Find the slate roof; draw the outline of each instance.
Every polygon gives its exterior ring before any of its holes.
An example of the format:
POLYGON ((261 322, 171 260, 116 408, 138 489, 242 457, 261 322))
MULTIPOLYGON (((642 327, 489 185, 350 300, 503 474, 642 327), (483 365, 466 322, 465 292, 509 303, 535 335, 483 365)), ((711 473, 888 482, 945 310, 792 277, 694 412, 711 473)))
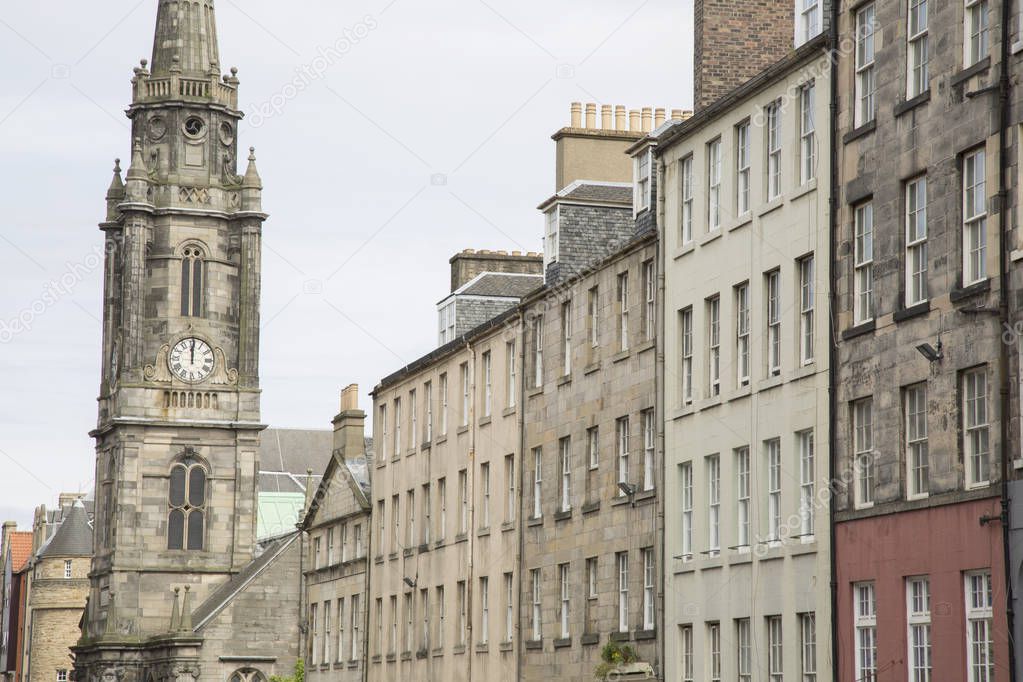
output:
POLYGON ((54 534, 39 551, 39 558, 56 557, 82 557, 91 556, 93 552, 93 531, 84 505, 79 499, 73 505, 54 534))
POLYGON ((556 195, 558 198, 579 201, 584 201, 618 203, 631 205, 633 198, 633 189, 631 185, 625 184, 604 184, 588 183, 584 181, 579 181, 568 186, 556 195))
POLYGON ((460 295, 485 296, 520 298, 543 285, 544 277, 540 274, 534 275, 510 274, 486 272, 468 283, 455 294, 460 295))
POLYGON ((192 620, 194 624, 194 630, 198 631, 209 620, 227 606, 235 595, 241 591, 290 546, 300 534, 296 531, 268 546, 264 552, 244 567, 233 577, 218 588, 197 608, 192 612, 192 620))
POLYGON ((304 491, 305 481, 308 469, 314 473, 314 485, 318 484, 318 478, 324 471, 331 457, 333 445, 333 435, 330 429, 292 429, 270 428, 263 432, 259 451, 260 491, 275 492, 293 492, 304 491), (298 479, 298 485, 296 490, 294 479, 289 481, 287 476, 263 476, 266 472, 291 474, 298 479))
POLYGON ((16 531, 9 534, 10 554, 10 564, 12 568, 12 572, 17 572, 22 568, 31 556, 32 552, 32 545, 33 533, 30 531, 16 531))

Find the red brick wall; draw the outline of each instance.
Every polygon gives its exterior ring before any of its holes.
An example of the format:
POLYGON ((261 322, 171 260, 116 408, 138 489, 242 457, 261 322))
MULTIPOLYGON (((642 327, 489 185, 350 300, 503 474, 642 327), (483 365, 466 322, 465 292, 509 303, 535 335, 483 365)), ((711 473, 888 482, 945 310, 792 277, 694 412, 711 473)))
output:
POLYGON ((733 0, 695 0, 694 104, 697 110, 710 104, 786 55, 793 48, 794 20, 794 4, 792 0, 750 0, 744 3, 733 0))

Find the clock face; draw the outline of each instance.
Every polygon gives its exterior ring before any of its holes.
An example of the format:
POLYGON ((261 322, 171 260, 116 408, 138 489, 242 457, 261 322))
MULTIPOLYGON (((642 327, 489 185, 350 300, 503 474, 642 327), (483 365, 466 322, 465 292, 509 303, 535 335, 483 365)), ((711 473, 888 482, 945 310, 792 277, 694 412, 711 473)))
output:
POLYGON ((171 350, 168 360, 171 373, 179 379, 189 383, 197 383, 203 381, 210 376, 214 368, 214 354, 212 348, 204 341, 194 338, 185 338, 178 342, 171 350))

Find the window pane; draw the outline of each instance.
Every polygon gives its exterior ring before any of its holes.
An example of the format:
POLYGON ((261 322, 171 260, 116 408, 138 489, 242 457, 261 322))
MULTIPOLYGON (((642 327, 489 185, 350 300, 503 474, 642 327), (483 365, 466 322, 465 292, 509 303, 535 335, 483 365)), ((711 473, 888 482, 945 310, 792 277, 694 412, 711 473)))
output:
POLYGON ((175 509, 170 512, 168 522, 168 549, 183 549, 184 522, 184 512, 178 509, 175 509))
POLYGON ((169 499, 171 507, 180 507, 185 505, 185 475, 186 471, 184 466, 176 466, 171 470, 169 499))
POLYGON ((193 507, 200 507, 204 505, 205 501, 205 486, 206 478, 204 470, 196 465, 189 471, 188 494, 189 505, 193 507))
POLYGON ((199 550, 203 549, 204 522, 204 512, 200 510, 192 510, 188 516, 188 550, 199 550))

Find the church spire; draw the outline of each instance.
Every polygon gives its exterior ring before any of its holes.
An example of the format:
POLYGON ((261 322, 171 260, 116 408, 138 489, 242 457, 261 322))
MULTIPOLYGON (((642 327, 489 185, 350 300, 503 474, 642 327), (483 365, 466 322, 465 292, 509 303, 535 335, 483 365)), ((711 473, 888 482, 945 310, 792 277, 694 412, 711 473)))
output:
POLYGON ((161 77, 176 73, 191 76, 216 75, 219 71, 219 54, 214 5, 214 0, 159 0, 158 12, 152 57, 152 76, 161 77))

